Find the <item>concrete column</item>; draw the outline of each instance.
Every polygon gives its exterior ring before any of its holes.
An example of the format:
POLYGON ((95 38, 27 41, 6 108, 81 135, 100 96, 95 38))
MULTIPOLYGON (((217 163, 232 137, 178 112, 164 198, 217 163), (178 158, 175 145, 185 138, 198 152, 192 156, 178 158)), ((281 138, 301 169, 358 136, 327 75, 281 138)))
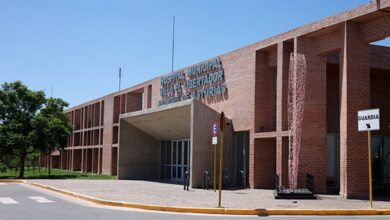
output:
POLYGON ((301 37, 294 38, 294 52, 305 55, 306 67, 305 103, 302 130, 301 147, 299 159, 298 186, 304 187, 306 182, 305 175, 307 173, 314 175, 315 181, 314 188, 315 192, 326 192, 327 155, 326 134, 326 56, 316 55, 316 48, 313 47, 313 40, 309 38, 301 37))
POLYGON ((360 29, 360 25, 352 22, 345 22, 344 27, 343 46, 341 52, 341 58, 342 70, 340 75, 341 79, 340 98, 340 193, 344 198, 365 197, 368 195, 369 186, 368 175, 368 161, 367 136, 367 132, 358 132, 357 121, 357 111, 370 107, 370 83, 369 60, 369 44, 365 43, 361 40, 360 29))

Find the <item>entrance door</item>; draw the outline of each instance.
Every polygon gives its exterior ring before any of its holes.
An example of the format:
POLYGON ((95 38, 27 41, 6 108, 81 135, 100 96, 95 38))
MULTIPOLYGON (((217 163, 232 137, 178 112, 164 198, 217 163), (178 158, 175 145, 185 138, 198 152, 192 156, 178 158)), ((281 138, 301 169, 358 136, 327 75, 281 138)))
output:
POLYGON ((340 180, 339 176, 340 172, 340 139, 339 134, 327 134, 327 189, 329 193, 339 193, 340 180))
POLYGON ((236 132, 235 135, 236 157, 236 163, 237 181, 236 185, 240 187, 244 187, 245 189, 248 185, 249 167, 249 134, 248 130, 243 132, 236 132))
POLYGON ((377 136, 373 136, 372 139, 371 157, 372 164, 372 168, 373 186, 378 189, 389 190, 390 188, 390 137, 377 136))
POLYGON ((170 179, 174 181, 182 182, 185 176, 185 172, 189 169, 190 159, 189 161, 190 155, 190 140, 186 139, 182 140, 162 141, 161 144, 161 162, 160 177, 166 179, 170 179))

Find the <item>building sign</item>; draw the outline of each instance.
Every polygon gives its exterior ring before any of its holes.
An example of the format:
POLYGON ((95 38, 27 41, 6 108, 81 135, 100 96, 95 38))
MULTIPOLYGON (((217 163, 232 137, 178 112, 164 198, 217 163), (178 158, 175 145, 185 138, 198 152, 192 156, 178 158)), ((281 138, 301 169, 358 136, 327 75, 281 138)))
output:
POLYGON ((165 76, 162 76, 160 82, 161 86, 160 90, 161 100, 157 103, 160 106, 192 98, 200 100, 214 97, 223 96, 227 91, 227 87, 225 83, 224 73, 221 59, 218 57, 213 59, 209 60, 182 70, 177 71, 165 76))
POLYGON ((367 110, 364 110, 358 111, 358 131, 364 131, 375 130, 379 130, 380 128, 380 118, 379 109, 371 109, 367 110))

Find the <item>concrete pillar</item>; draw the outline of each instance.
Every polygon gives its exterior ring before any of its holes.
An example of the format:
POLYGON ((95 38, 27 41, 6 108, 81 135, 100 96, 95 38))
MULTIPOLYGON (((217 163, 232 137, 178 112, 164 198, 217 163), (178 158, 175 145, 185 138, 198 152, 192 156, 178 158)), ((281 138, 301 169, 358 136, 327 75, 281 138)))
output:
POLYGON ((294 40, 294 52, 305 55, 306 67, 305 103, 302 130, 301 147, 299 159, 298 183, 299 187, 304 187, 306 182, 305 175, 307 173, 314 175, 315 181, 314 188, 315 192, 326 192, 327 155, 326 134, 326 57, 321 55, 316 55, 316 48, 313 47, 312 39, 303 37, 296 37, 294 40))
POLYGON ((369 52, 369 44, 365 43, 361 40, 360 29, 359 24, 347 21, 344 25, 344 29, 343 46, 341 52, 341 58, 342 70, 340 75, 341 79, 340 104, 340 193, 344 198, 365 197, 368 195, 368 161, 367 136, 367 132, 358 132, 357 121, 357 111, 370 107, 370 87, 369 52))

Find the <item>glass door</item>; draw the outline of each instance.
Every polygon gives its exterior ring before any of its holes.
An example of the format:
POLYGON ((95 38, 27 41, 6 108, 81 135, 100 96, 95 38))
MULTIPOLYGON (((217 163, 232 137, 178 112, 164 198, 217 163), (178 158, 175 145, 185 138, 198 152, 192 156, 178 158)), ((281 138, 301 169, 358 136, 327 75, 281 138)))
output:
POLYGON ((184 179, 186 170, 189 170, 190 146, 190 142, 187 138, 183 140, 161 141, 161 160, 160 173, 160 177, 166 179, 178 180, 182 181, 184 179))

